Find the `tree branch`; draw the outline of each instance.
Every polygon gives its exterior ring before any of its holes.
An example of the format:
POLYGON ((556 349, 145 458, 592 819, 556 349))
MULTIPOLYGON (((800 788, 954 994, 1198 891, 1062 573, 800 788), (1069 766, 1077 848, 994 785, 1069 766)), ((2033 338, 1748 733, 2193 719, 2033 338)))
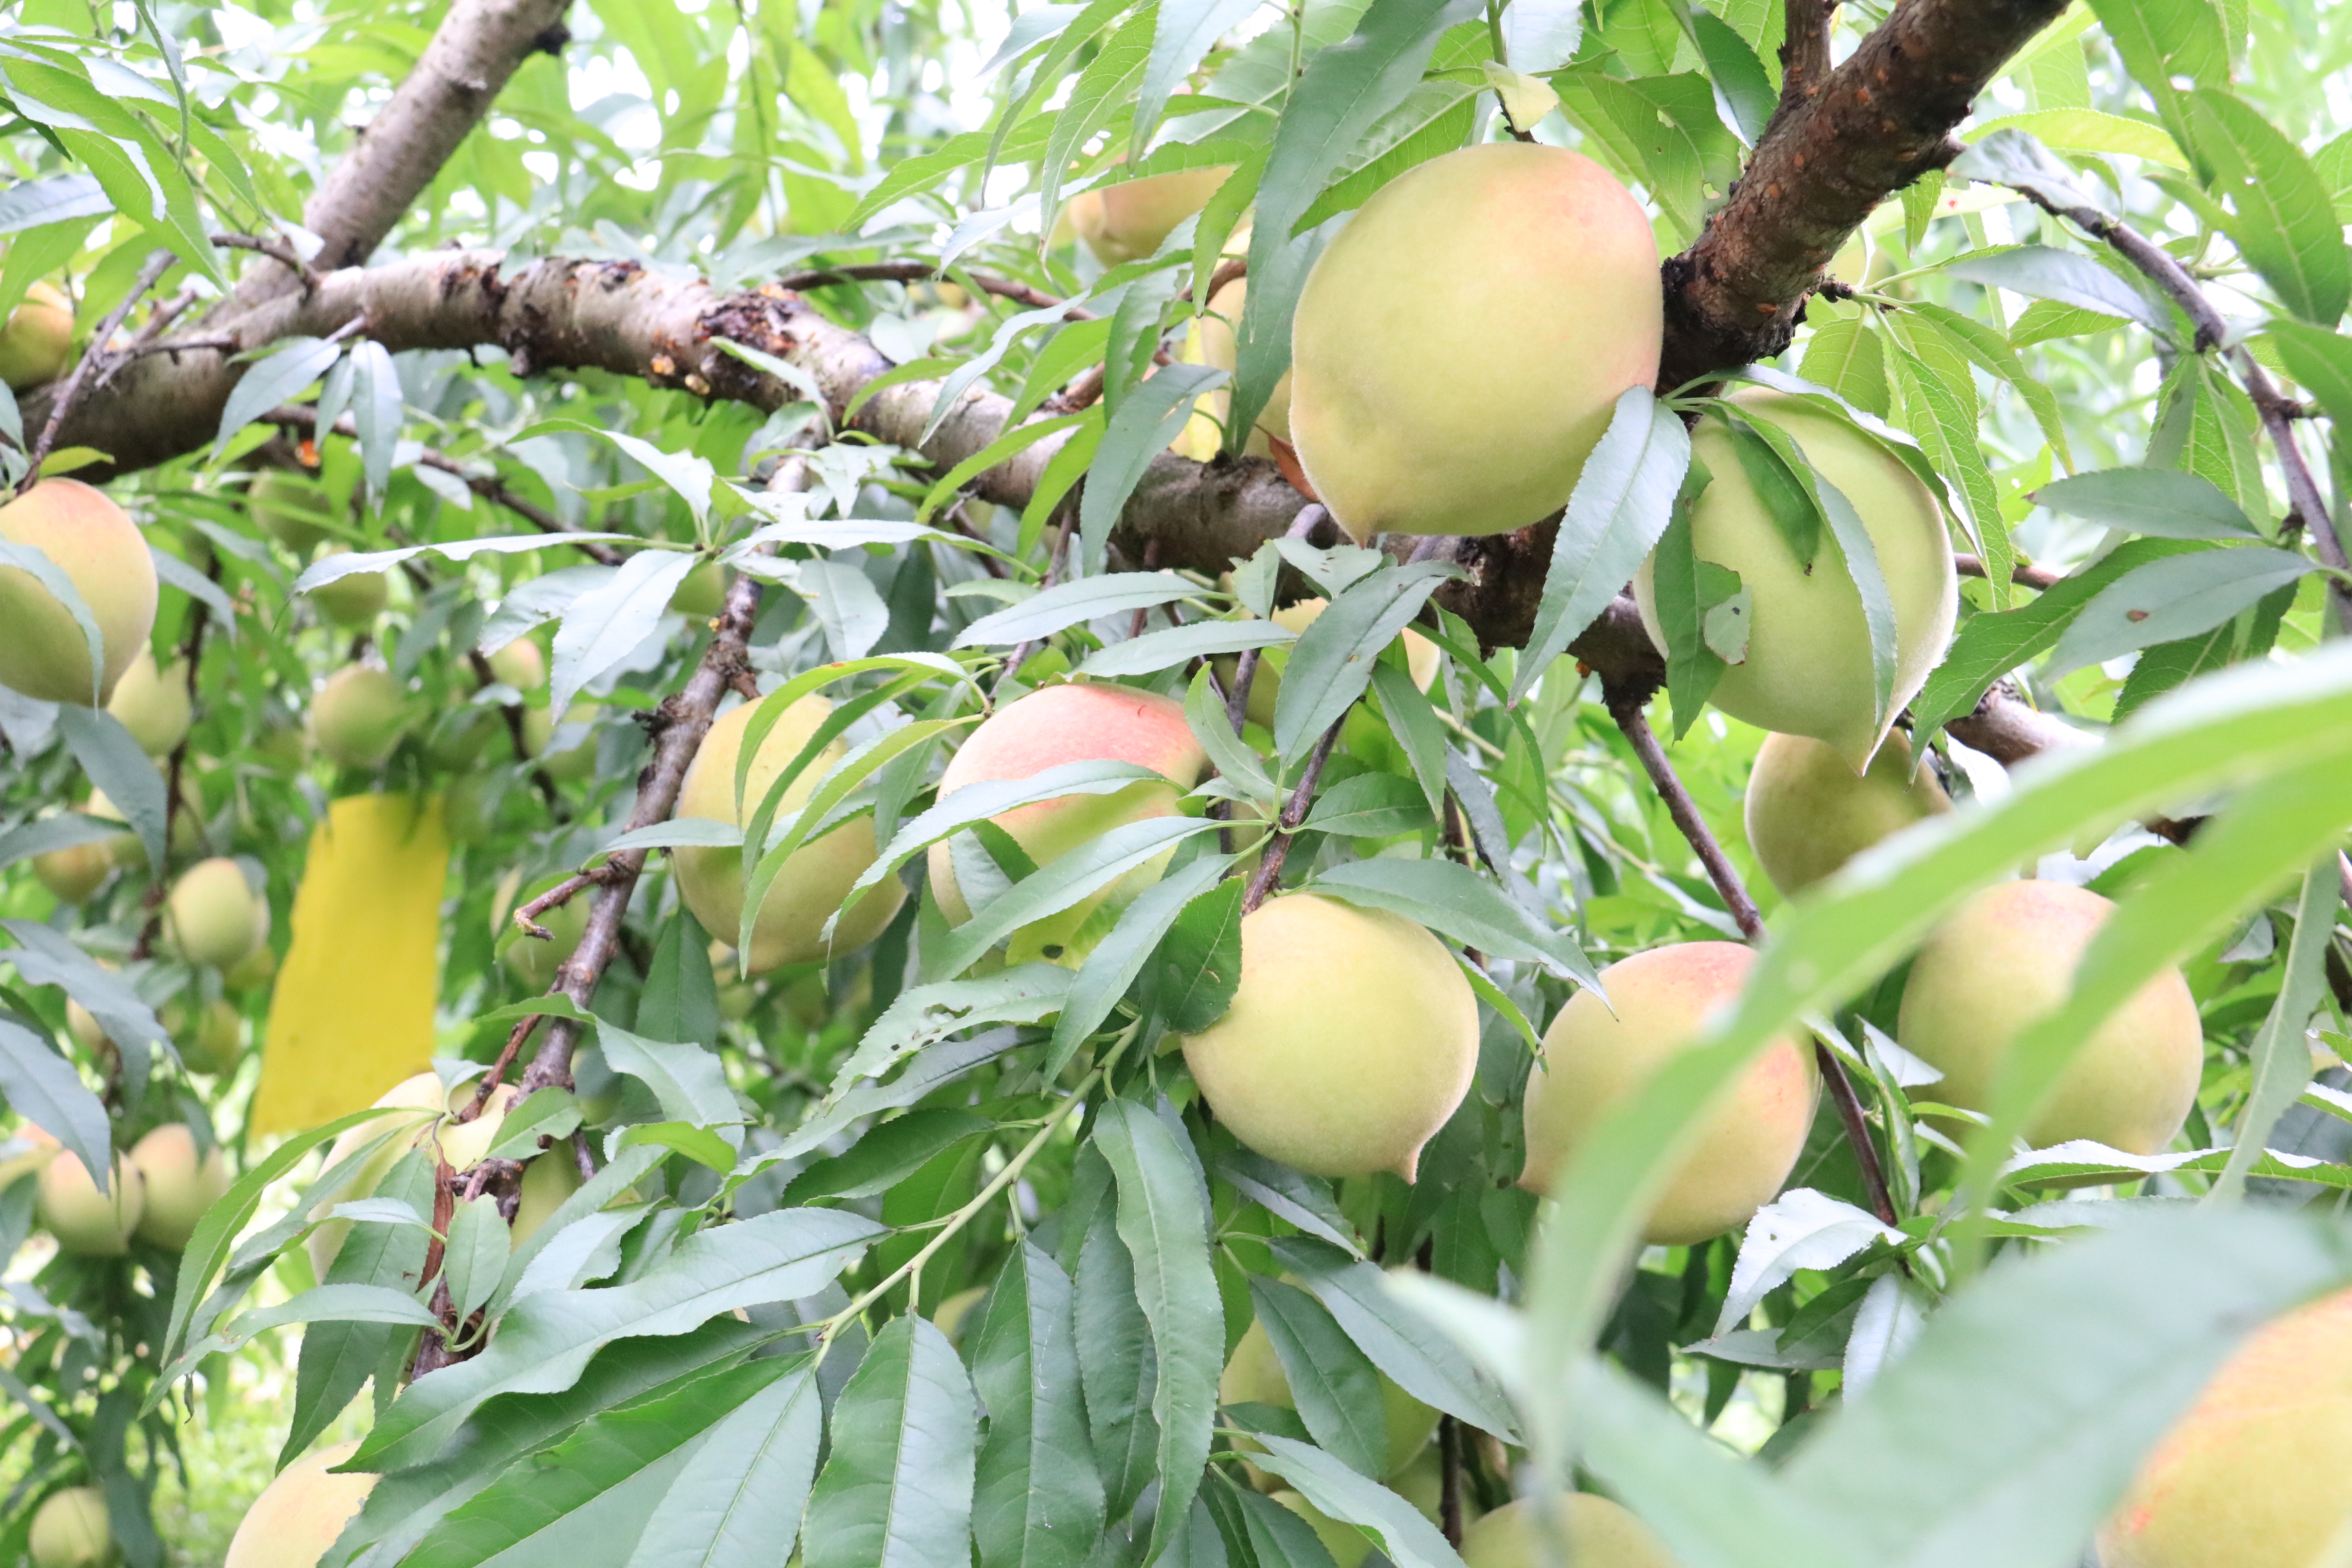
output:
POLYGON ((37 437, 28 452, 28 468, 17 485, 17 493, 23 494, 38 482, 44 462, 56 445, 64 426, 93 370, 108 357, 105 345, 140 298, 147 292, 169 268, 174 258, 170 251, 157 250, 149 257, 125 295, 98 325, 84 353, 48 403, 37 437))

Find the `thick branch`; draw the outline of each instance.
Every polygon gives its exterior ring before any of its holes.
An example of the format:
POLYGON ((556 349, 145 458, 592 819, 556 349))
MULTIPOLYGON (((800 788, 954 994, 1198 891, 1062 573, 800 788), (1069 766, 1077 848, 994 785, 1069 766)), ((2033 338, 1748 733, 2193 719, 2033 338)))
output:
MULTIPOLYGON (((415 66, 305 205, 302 225, 323 242, 312 262, 323 270, 363 264, 410 209, 524 60, 536 52, 557 53, 570 37, 561 22, 569 0, 456 0, 415 66)), ((298 282, 282 265, 257 266, 242 278, 227 309, 235 311, 290 290, 298 282)))
POLYGON ((1664 390, 1780 353, 1791 340, 1802 299, 1815 287, 1830 259, 1880 201, 1958 153, 1951 133, 1969 111, 1972 101, 2017 50, 2064 10, 2068 0, 1905 0, 1798 109, 1779 115, 1725 204, 1694 247, 1665 264, 1667 334, 1658 385, 1664 390))

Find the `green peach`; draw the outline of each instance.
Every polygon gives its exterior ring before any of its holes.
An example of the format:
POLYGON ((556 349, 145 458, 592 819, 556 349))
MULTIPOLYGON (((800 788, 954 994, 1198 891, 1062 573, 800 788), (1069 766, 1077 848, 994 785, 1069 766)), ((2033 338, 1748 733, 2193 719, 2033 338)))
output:
POLYGON ((10 311, 5 327, 0 327, 0 379, 13 391, 21 391, 61 377, 73 363, 71 349, 74 313, 65 294, 50 283, 37 281, 28 286, 21 301, 10 311))
POLYGON ((132 1147, 127 1158, 142 1177, 144 1205, 135 1234, 142 1239, 174 1252, 184 1249, 205 1211, 226 1193, 233 1179, 224 1150, 215 1142, 199 1162, 193 1131, 184 1123, 169 1123, 152 1130, 132 1147))
POLYGON ((1950 802, 1928 768, 1915 769, 1908 736, 1891 731, 1865 773, 1859 775, 1831 745, 1807 737, 1775 733, 1768 736, 1759 752, 1745 794, 1745 824, 1751 848, 1776 888, 1787 898, 1829 876, 1861 851, 1927 816, 1951 811, 1950 802))
POLYGON ((103 1492, 96 1488, 85 1486, 63 1489, 47 1497, 34 1514, 26 1543, 31 1568, 109 1568, 119 1561, 103 1492))
MULTIPOLYGON (((848 952, 880 935, 903 901, 903 885, 887 878, 842 915, 830 943, 822 931, 877 852, 871 816, 857 818, 794 850, 772 881, 756 918, 744 972, 756 973, 848 952)), ((832 710, 831 703, 813 694, 792 704, 771 728, 751 760, 739 803, 735 776, 745 735, 758 705, 746 701, 714 721, 686 775, 675 816, 744 823, 832 710)), ((689 847, 673 851, 679 894, 708 933, 730 941, 740 931, 744 893, 740 854, 737 848, 689 847)), ((805 803, 823 776, 847 750, 837 738, 793 781, 778 809, 780 821, 805 803)))
POLYGON ((312 701, 310 718, 310 734, 323 755, 339 767, 360 769, 381 766, 398 744, 413 718, 404 684, 388 670, 373 665, 348 664, 329 677, 312 701))
POLYGON ((142 647, 124 671, 108 704, 108 711, 117 718, 150 757, 167 757, 187 735, 194 716, 185 659, 176 660, 167 668, 159 669, 151 651, 142 647))
MULTIPOLYGON (((1556 1505, 1578 1568, 1677 1568, 1677 1562, 1646 1523, 1615 1502, 1591 1493, 1571 1493, 1559 1500, 1556 1505)), ((1535 1501, 1522 1499, 1496 1509, 1465 1529, 1460 1549, 1465 1568, 1546 1568, 1559 1556, 1535 1501)))
POLYGON ((341 511, 323 486, 313 477, 283 469, 268 469, 256 477, 247 491, 248 513, 266 533, 299 557, 307 555, 332 534, 341 511))
MULTIPOLYGON (((359 572, 343 575, 309 591, 309 596, 328 624, 355 631, 372 626, 389 603, 390 581, 383 572, 359 572)), ((347 546, 333 546, 321 553, 320 560, 351 552, 347 546)))
POLYGON ((240 865, 231 858, 216 857, 199 862, 179 877, 164 907, 164 931, 175 950, 189 962, 228 970, 246 958, 267 934, 267 920, 240 865))

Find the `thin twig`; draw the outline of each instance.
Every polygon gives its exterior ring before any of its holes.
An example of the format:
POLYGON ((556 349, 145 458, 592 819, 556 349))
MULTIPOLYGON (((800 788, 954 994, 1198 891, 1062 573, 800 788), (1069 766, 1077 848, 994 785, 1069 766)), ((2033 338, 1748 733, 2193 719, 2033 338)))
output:
POLYGON ((529 937, 543 941, 552 941, 552 932, 537 922, 537 916, 566 904, 581 891, 604 885, 607 879, 603 867, 571 876, 514 910, 510 918, 515 925, 529 937))
POLYGON ((305 298, 316 290, 320 276, 284 241, 233 233, 209 235, 210 243, 216 247, 254 251, 276 260, 294 272, 300 279, 305 298))
MULTIPOLYGON (((2295 440, 2294 426, 2302 406, 2283 394, 2242 343, 2223 355, 2236 370, 2276 451, 2290 503, 2291 518, 2308 531, 2322 561, 2339 574, 2352 570, 2330 511, 2308 462, 2295 440)), ((2170 253, 2123 222, 2090 207, 2064 204, 2028 183, 2015 187, 2041 208, 2073 223, 2105 242, 2150 280, 2186 314, 2194 329, 2193 347, 2200 353, 2230 342, 2230 327, 2193 278, 2170 253)), ((2352 584, 2337 576, 2327 585, 2341 626, 2352 630, 2352 584)))
MULTIPOLYGON (((774 287, 795 291, 845 283, 868 281, 957 281, 952 278, 942 279, 939 268, 925 261, 873 262, 805 270, 775 279, 774 287)), ((1037 309, 1047 309, 1064 305, 1065 301, 1024 283, 983 274, 967 273, 972 284, 984 292, 1037 309)), ((1097 320, 1096 313, 1072 305, 1066 311, 1066 320, 1097 320)))
MULTIPOLYGON (((1728 911, 1749 942, 1761 940, 1765 928, 1756 906, 1664 752, 1643 712, 1650 689, 1603 684, 1603 697, 1611 713, 1628 740, 1677 826, 1696 854, 1728 911)), ((1853 1152, 1874 1212, 1889 1226, 1897 1222, 1884 1166, 1855 1090, 1838 1059, 1816 1040, 1816 1064, 1837 1108, 1843 1128, 1853 1152)))
MULTIPOLYGON (((193 727, 202 648, 209 620, 210 606, 203 598, 191 597, 189 626, 179 655, 185 667, 185 689, 192 716, 189 732, 183 734, 171 752, 166 770, 164 861, 169 865, 171 835, 184 807, 184 769, 193 727)), ((148 958, 160 930, 162 903, 168 882, 164 867, 158 867, 145 901, 148 912, 131 954, 133 960, 148 958)), ((222 562, 215 552, 207 569, 208 579, 218 584, 222 562)))
POLYGON ((1242 731, 1247 717, 1253 686, 1261 662, 1263 649, 1253 647, 1243 651, 1237 658, 1232 689, 1224 696, 1228 722, 1237 735, 1242 731))
POLYGON ((1259 909, 1278 880, 1293 837, 1307 815, 1316 787, 1346 721, 1344 714, 1326 730, 1309 755, 1299 781, 1277 818, 1276 834, 1261 851, 1259 863, 1245 889, 1243 905, 1244 914, 1259 909))
POLYGON ((1459 1421, 1450 1414, 1441 1416, 1438 1434, 1441 1467, 1440 1526, 1449 1544, 1458 1549, 1462 1543, 1464 1524, 1462 1502, 1463 1436, 1459 1421))
MULTIPOLYGON (((2039 592, 2046 592, 2063 580, 2064 574, 2027 562, 2018 562, 2012 568, 2011 582, 2039 592)), ((1956 569, 1959 574, 1981 579, 1988 575, 1982 561, 1972 553, 1956 552, 1953 557, 1956 569)))
POLYGON ((28 452, 28 468, 17 487, 18 495, 28 491, 38 480, 42 466, 52 448, 65 419, 93 369, 107 357, 106 343, 139 300, 161 279, 176 259, 172 252, 160 249, 150 256, 123 298, 98 325, 85 352, 53 402, 38 437, 28 452))
POLYGON ((160 336, 169 326, 195 303, 200 294, 192 285, 184 288, 171 300, 156 307, 147 321, 133 336, 131 347, 140 347, 160 336))

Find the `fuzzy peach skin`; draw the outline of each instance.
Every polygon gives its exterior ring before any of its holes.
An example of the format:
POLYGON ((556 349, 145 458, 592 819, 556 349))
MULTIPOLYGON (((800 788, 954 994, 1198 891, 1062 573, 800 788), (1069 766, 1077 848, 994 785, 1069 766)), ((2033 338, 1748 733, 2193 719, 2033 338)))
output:
MULTIPOLYGON (((1995 1077, 2020 1033, 2066 1000, 2084 952, 2116 906, 2087 889, 2040 879, 1996 884, 1972 896, 1929 938, 1912 966, 1898 1016, 1897 1042, 1947 1075, 1931 1091, 1936 1100, 1969 1110, 1989 1110, 1995 1077)), ((2167 1149, 2184 1124, 2202 1080, 2203 1033, 2196 1001, 2178 969, 2167 969, 2149 981, 2084 1044, 2024 1133, 2036 1148, 2084 1138, 2137 1155, 2167 1149)))
POLYGON ((224 1559, 223 1568, 313 1568, 362 1505, 379 1477, 371 1473, 333 1474, 330 1468, 347 1460, 359 1446, 355 1440, 320 1450, 288 1466, 260 1494, 243 1519, 224 1559))
MULTIPOLYGON (((152 556, 137 527, 115 503, 98 489, 72 479, 49 479, 0 506, 0 541, 38 548, 75 586, 98 626, 103 656, 94 698, 102 706, 138 654, 145 649, 155 621, 159 590, 152 556)), ((94 700, 88 638, 70 609, 28 570, 0 563, 0 684, 41 700, 89 705, 94 700)))
MULTIPOLYGON (((1606 998, 1580 990, 1562 1007, 1545 1034, 1543 1059, 1529 1075, 1523 1110, 1528 1156, 1520 1184, 1544 1194, 1596 1127, 1674 1056, 1696 1042, 1709 1016, 1734 1000, 1755 960, 1753 951, 1737 942, 1701 942, 1668 945, 1633 955, 1600 971, 1606 998)), ((1728 1099, 1711 1111, 1705 1130, 1648 1217, 1646 1238, 1653 1245, 1688 1245, 1738 1228, 1777 1194, 1801 1152, 1812 1117, 1817 1084, 1814 1064, 1796 1040, 1777 1039, 1748 1067, 1728 1099)))
POLYGON ((1664 325, 1658 252, 1649 219, 1629 192, 1599 164, 1574 151, 1500 142, 1461 149, 1417 165, 1374 194, 1315 263, 1294 313, 1290 427, 1297 458, 1329 512, 1360 543, 1381 532, 1486 536, 1531 525, 1565 504, 1624 390, 1655 380, 1664 325))
POLYGON ((1478 1058, 1475 997, 1452 953, 1429 931, 1392 912, 1361 908, 1309 891, 1272 898, 1241 921, 1242 974, 1230 1008, 1220 1021, 1183 1042, 1184 1057, 1215 1117, 1254 1151, 1314 1174, 1348 1177, 1384 1170, 1413 1181, 1420 1152, 1458 1107, 1469 1089, 1478 1058))
POLYGON ((1906 735, 1891 731, 1865 773, 1859 774, 1828 744, 1805 736, 1769 734, 1759 752, 1745 794, 1744 817, 1750 847, 1779 892, 1788 898, 1832 873, 1862 850, 1927 816, 1950 812, 1950 802, 1928 768, 1913 768, 1913 752, 1906 735))

